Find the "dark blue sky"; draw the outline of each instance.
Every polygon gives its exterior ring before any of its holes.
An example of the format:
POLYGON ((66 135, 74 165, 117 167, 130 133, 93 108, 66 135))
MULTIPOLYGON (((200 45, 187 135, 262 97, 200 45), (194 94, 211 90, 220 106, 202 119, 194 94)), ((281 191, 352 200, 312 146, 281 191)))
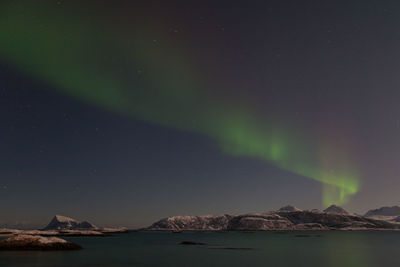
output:
MULTIPOLYGON (((205 90, 210 100, 250 110, 260 118, 269 118, 292 125, 292 135, 306 135, 308 141, 323 134, 325 142, 334 147, 337 142, 349 144, 351 163, 360 173, 361 187, 345 207, 360 214, 370 208, 398 204, 399 143, 400 123, 399 97, 400 37, 399 19, 400 5, 395 1, 273 1, 231 1, 188 3, 173 1, 169 5, 155 1, 150 4, 119 1, 114 6, 104 1, 90 9, 89 18, 100 18, 102 13, 125 17, 142 14, 147 19, 131 20, 132 26, 139 27, 151 25, 168 29, 173 24, 172 34, 177 47, 187 47, 180 55, 192 55, 191 61, 210 87, 205 90)), ((59 91, 59 85, 30 71, 15 60, 0 45, 0 198, 2 215, 0 223, 26 222, 30 225, 44 226, 55 213, 87 220, 100 225, 144 226, 162 217, 178 215, 261 212, 292 204, 302 208, 321 208, 321 183, 280 168, 274 163, 255 158, 222 153, 217 141, 199 132, 181 129, 108 109, 59 91)), ((85 11, 88 7, 73 1, 46 1, 42 7, 51 8, 56 5, 72 16, 71 10, 85 11)), ((116 30, 127 21, 108 23, 109 29, 116 30)), ((118 65, 110 64, 103 73, 114 73, 118 65)), ((128 76, 133 90, 142 84, 128 76)), ((156 95, 163 86, 159 84, 151 92, 156 95)), ((159 75, 153 73, 150 79, 157 80, 159 75)), ((260 119, 260 123, 271 121, 260 119)))
POLYGON ((6 83, 1 95, 2 119, 4 129, 1 133, 2 145, 2 182, 1 195, 6 222, 25 221, 44 222, 56 213, 79 218, 85 218, 112 225, 122 224, 132 226, 142 225, 158 218, 174 214, 235 213, 267 210, 290 202, 311 207, 320 205, 320 184, 280 170, 260 161, 222 155, 217 146, 206 138, 191 133, 174 130, 138 121, 102 110, 67 97, 44 90, 45 85, 33 81, 26 77, 21 81, 9 77, 21 77, 3 69, 6 83))

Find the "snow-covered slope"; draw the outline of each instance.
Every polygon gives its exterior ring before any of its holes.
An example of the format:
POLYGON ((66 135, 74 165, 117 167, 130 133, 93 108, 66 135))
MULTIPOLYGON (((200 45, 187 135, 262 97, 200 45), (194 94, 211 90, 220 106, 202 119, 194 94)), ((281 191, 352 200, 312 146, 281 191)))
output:
MULTIPOLYGON (((270 230, 289 229, 294 228, 294 224, 289 220, 283 216, 281 216, 278 214, 248 214, 244 215, 234 216, 230 221, 228 225, 227 230, 270 230)), ((290 211, 284 211, 281 213, 287 213, 290 211)))
POLYGON ((71 218, 59 215, 56 215, 51 221, 44 229, 45 230, 85 230, 96 229, 98 228, 94 225, 86 221, 81 222, 71 218))
POLYGON ((350 213, 344 209, 340 207, 335 205, 332 205, 330 206, 326 209, 324 211, 325 213, 338 214, 350 215, 352 213, 350 213))
POLYGON ((297 207, 289 205, 285 206, 279 209, 278 211, 286 211, 291 212, 296 211, 300 211, 302 210, 297 208, 297 207))
POLYGON ((147 230, 325 230, 336 229, 343 230, 386 229, 400 229, 400 223, 384 221, 351 214, 339 207, 333 206, 324 211, 315 210, 299 210, 292 207, 261 214, 228 215, 186 216, 177 216, 163 219, 148 227, 147 230))
POLYGON ((167 230, 165 229, 172 230, 221 230, 226 229, 229 222, 232 216, 228 215, 215 215, 217 216, 209 215, 204 216, 176 216, 163 219, 153 224, 153 225, 149 227, 153 230, 167 230))
POLYGON ((400 207, 398 206, 394 206, 390 207, 382 207, 377 209, 369 210, 364 216, 368 217, 379 216, 400 216, 400 207))

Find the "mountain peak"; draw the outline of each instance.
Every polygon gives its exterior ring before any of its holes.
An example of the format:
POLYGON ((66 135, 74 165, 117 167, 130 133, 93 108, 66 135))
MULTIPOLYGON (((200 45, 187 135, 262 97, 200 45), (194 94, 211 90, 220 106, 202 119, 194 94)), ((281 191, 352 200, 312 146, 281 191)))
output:
POLYGON ((43 229, 46 230, 71 230, 86 229, 84 230, 92 229, 96 229, 97 227, 89 222, 85 221, 81 222, 69 217, 64 216, 60 215, 55 215, 48 225, 43 229))
POLYGON ((324 212, 327 213, 338 214, 342 214, 349 215, 350 213, 346 211, 346 210, 341 207, 334 205, 329 206, 326 210, 325 208, 324 212))
POLYGON ((400 208, 399 206, 395 206, 389 207, 385 206, 377 209, 369 210, 364 216, 368 217, 375 216, 399 216, 400 214, 400 208))
POLYGON ((300 211, 302 210, 297 208, 297 207, 289 205, 282 207, 277 211, 293 212, 296 211, 300 211))
POLYGON ((55 215, 53 219, 53 220, 57 220, 59 222, 77 222, 76 220, 69 217, 64 216, 60 215, 55 215))

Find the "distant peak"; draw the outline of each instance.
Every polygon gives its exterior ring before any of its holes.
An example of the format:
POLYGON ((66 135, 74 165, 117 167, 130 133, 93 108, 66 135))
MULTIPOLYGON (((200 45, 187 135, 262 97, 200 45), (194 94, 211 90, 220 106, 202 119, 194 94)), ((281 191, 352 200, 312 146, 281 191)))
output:
POLYGON ((85 221, 78 221, 72 218, 60 215, 55 215, 53 219, 50 222, 44 229, 47 230, 57 230, 66 229, 70 230, 83 229, 93 229, 97 228, 97 227, 89 222, 85 221))
POLYGON ((393 206, 389 207, 385 206, 377 209, 369 210, 364 216, 368 217, 375 216, 399 216, 400 214, 400 207, 398 206, 393 206))
POLYGON ((277 211, 284 211, 289 212, 300 211, 302 210, 297 208, 297 207, 289 205, 282 207, 277 211))
POLYGON ((326 209, 324 211, 325 213, 342 214, 348 214, 346 215, 351 214, 344 209, 343 208, 336 205, 332 205, 330 206, 326 209))
POLYGON ((76 221, 75 219, 68 217, 60 215, 56 215, 55 214, 54 219, 60 222, 75 221, 76 221))

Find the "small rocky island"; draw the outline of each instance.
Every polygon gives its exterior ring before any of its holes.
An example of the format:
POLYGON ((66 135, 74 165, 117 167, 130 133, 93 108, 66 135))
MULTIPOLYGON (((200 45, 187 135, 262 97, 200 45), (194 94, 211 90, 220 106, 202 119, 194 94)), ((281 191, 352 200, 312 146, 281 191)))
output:
POLYGON ((65 216, 57 215, 53 217, 53 218, 50 222, 43 230, 91 230, 98 229, 98 227, 91 223, 87 221, 78 221, 74 219, 65 216))
POLYGON ((20 234, 22 235, 15 235, 0 241, 0 251, 3 250, 78 250, 83 248, 81 246, 63 239, 55 237, 46 237, 30 235, 20 234))
POLYGON ((1 229, 0 230, 0 235, 9 237, 0 241, 0 251, 3 250, 74 250, 83 249, 80 245, 68 241, 55 236, 105 236, 114 233, 124 233, 129 231, 125 228, 104 228, 98 227, 91 223, 86 221, 80 221, 64 216, 56 215, 45 228, 38 230, 1 229))
POLYGON ((0 229, 0 235, 18 235, 22 234, 27 235, 54 236, 105 236, 114 233, 124 233, 129 231, 125 228, 105 228, 99 227, 87 221, 80 221, 64 216, 56 215, 45 228, 38 230, 28 230, 6 229, 0 229))
POLYGON ((105 236, 114 233, 124 233, 129 231, 125 228, 100 228, 89 222, 85 221, 80 221, 64 216, 56 215, 44 229, 38 230, 1 229, 0 230, 0 235, 9 237, 0 241, 0 251, 3 250, 74 250, 83 249, 80 245, 68 241, 55 236, 105 236))
POLYGON ((227 215, 183 216, 169 217, 156 222, 144 230, 168 230, 177 232, 185 230, 216 231, 233 231, 237 230, 244 231, 290 230, 400 230, 400 208, 383 208, 367 212, 364 216, 351 213, 340 207, 333 205, 322 211, 314 209, 312 210, 302 210, 292 206, 286 206, 278 210, 262 213, 255 213, 239 215, 227 215), (381 217, 372 216, 379 214, 381 217), (387 210, 391 212, 384 213, 387 210), (391 216, 384 216, 387 214, 391 216))

